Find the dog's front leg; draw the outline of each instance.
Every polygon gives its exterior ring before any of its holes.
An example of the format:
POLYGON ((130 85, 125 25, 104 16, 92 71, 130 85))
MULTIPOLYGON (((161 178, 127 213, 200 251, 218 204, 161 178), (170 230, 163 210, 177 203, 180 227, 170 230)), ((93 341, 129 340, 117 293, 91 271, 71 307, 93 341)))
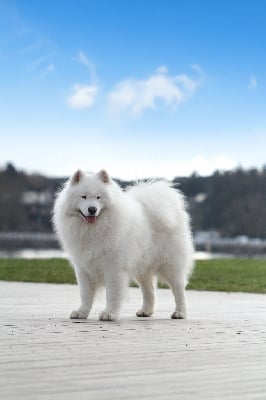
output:
POLYGON ((106 306, 105 310, 100 313, 99 319, 105 321, 113 321, 118 319, 119 313, 126 289, 128 282, 128 276, 125 272, 119 271, 113 271, 113 274, 107 273, 105 277, 106 295, 106 306))
POLYGON ((72 319, 86 319, 91 309, 95 293, 95 285, 87 273, 83 268, 77 268, 75 269, 76 273, 76 276, 78 283, 80 294, 80 298, 81 302, 79 307, 77 310, 73 310, 70 315, 71 320, 72 319))

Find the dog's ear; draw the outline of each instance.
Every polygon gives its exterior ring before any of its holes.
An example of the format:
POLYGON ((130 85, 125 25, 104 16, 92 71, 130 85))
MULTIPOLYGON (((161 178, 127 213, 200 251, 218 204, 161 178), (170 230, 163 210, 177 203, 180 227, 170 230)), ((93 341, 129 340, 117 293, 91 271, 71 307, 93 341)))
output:
POLYGON ((108 174, 105 170, 102 170, 97 173, 97 174, 100 179, 103 183, 108 183, 110 182, 110 178, 108 174))
POLYGON ((82 171, 81 170, 77 170, 71 178, 71 183, 74 184, 78 183, 81 179, 83 175, 82 171))

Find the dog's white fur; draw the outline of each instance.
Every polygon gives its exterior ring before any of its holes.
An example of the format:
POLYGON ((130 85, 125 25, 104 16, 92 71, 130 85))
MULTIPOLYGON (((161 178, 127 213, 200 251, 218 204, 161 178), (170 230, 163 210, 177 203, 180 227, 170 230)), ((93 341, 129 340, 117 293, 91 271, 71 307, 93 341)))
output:
POLYGON ((121 303, 129 278, 133 278, 139 282, 143 295, 143 305, 137 313, 138 317, 147 317, 152 315, 154 311, 155 298, 154 289, 157 276, 170 285, 175 298, 176 306, 171 318, 186 318, 185 286, 193 267, 193 248, 190 229, 189 217, 185 209, 185 203, 182 194, 171 187, 167 182, 159 181, 138 184, 125 192, 110 178, 106 171, 103 170, 96 174, 86 174, 78 170, 58 194, 54 208, 53 220, 55 229, 64 250, 68 253, 70 260, 74 267, 80 291, 81 303, 79 308, 71 313, 70 318, 87 318, 91 308, 96 290, 101 286, 106 286, 106 308, 98 317, 102 320, 114 320, 118 318, 121 303), (95 217, 89 217, 89 207, 94 207, 95 217))

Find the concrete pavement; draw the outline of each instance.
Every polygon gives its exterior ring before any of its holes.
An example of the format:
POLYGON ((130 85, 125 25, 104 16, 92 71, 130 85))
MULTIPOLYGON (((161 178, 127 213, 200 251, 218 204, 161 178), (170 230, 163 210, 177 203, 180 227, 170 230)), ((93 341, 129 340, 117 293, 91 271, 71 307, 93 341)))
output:
POLYGON ((5 400, 102 399, 231 399, 237 400, 266 399, 266 295, 236 294, 188 291, 189 318, 185 320, 171 320, 170 315, 175 306, 170 290, 158 290, 157 310, 154 317, 147 319, 134 316, 141 303, 140 290, 132 288, 122 310, 120 322, 98 322, 97 316, 104 306, 104 295, 97 297, 90 319, 85 321, 69 320, 68 313, 78 305, 78 286, 4 282, 0 282, 0 398, 5 400))

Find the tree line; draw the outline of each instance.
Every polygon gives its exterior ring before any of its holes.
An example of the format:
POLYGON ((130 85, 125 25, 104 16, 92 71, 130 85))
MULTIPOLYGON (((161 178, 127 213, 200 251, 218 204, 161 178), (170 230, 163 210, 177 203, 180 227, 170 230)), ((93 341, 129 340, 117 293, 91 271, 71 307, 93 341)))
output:
MULTIPOLYGON (((226 172, 217 171, 211 176, 204 177, 195 173, 188 177, 176 177, 173 181, 173 186, 181 190, 186 196, 188 200, 188 206, 191 216, 193 231, 214 230, 219 232, 224 236, 246 235, 250 237, 266 238, 266 166, 260 170, 256 169, 245 170, 241 168, 226 172)), ((55 193, 67 178, 50 178, 36 174, 28 174, 15 168, 10 162, 0 172, 0 231, 17 231, 48 232, 52 231, 51 220, 51 214, 55 193)), ((134 184, 132 181, 117 181, 123 187, 134 184)))

